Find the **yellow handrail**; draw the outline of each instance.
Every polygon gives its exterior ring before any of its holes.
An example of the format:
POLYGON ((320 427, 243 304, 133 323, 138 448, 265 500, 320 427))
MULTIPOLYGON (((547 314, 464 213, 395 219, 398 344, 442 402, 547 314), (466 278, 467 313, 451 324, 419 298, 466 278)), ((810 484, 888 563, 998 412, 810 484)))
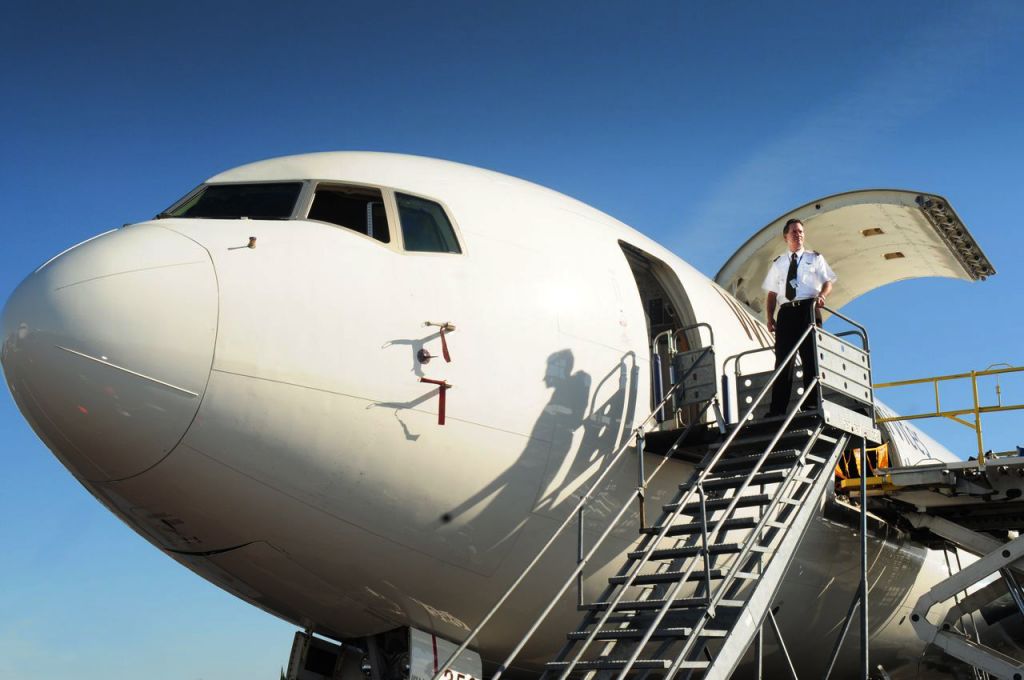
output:
POLYGON ((979 401, 977 379, 981 377, 1011 373, 1024 372, 1024 366, 1009 366, 1005 368, 992 369, 940 376, 874 384, 874 389, 906 386, 931 383, 934 387, 935 407, 934 412, 888 417, 876 417, 876 422, 881 423, 939 417, 944 417, 971 428, 976 432, 979 465, 984 465, 985 461, 981 420, 981 415, 987 413, 1018 410, 1024 409, 1024 404, 1002 405, 1001 398, 996 406, 982 406, 979 401), (939 382, 969 379, 971 380, 973 404, 972 408, 941 410, 939 382), (961 417, 973 413, 973 422, 961 417))

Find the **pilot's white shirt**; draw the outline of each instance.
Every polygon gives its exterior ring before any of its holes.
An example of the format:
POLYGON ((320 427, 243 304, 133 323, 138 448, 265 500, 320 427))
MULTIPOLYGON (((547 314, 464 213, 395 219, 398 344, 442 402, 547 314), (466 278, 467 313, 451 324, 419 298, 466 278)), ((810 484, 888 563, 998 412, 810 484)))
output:
MULTIPOLYGON (((824 256, 819 253, 802 249, 796 253, 798 260, 797 273, 796 300, 816 298, 825 282, 834 282, 838 278, 829 266, 824 256)), ((776 293, 780 304, 786 302, 786 278, 789 270, 791 253, 788 251, 774 260, 762 285, 765 291, 776 293)))

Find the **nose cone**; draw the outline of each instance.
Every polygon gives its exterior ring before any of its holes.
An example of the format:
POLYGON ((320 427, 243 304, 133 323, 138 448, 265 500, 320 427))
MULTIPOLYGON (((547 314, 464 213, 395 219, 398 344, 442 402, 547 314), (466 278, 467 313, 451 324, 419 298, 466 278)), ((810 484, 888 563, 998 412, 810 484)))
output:
POLYGON ((76 474, 90 481, 116 480, 137 474, 156 464, 178 444, 197 412, 212 364, 217 322, 218 288, 208 251, 186 237, 155 225, 140 225, 114 231, 74 247, 34 272, 16 289, 4 308, 2 324, 2 363, 8 385, 22 413, 51 450, 76 474))

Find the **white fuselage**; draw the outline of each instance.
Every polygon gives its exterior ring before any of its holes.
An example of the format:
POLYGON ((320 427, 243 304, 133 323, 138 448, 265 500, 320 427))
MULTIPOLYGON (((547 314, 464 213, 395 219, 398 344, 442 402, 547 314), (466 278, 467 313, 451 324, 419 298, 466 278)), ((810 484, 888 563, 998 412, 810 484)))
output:
MULTIPOLYGON (((4 313, 4 369, 18 404, 41 437, 92 493, 138 532, 200 575, 271 613, 338 638, 360 637, 408 624, 458 641, 506 589, 652 407, 649 324, 622 242, 635 248, 672 276, 666 288, 689 319, 712 325, 719 370, 724 357, 770 344, 764 326, 712 282, 677 257, 621 223, 572 199, 512 178, 451 163, 383 154, 320 154, 253 164, 214 178, 210 182, 326 180, 382 188, 393 213, 392 188, 439 202, 453 222, 462 253, 408 252, 396 229, 390 244, 317 220, 162 218, 105 234, 59 256, 32 274, 13 296, 4 313), (438 425, 439 390, 419 378, 448 381, 446 423, 438 425), (454 324, 446 339, 452 361, 443 360, 438 328, 426 322, 454 324), (427 364, 416 358, 422 348, 434 356, 427 364)), ((824 515, 811 529, 779 598, 783 628, 823 631, 807 658, 827 652, 859 577, 854 535, 843 522, 824 515)), ((873 541, 873 646, 915 678, 923 648, 904 619, 915 593, 944 575, 944 562, 895 536, 873 541)), ((576 536, 570 531, 479 640, 484 658, 500 658, 536 615, 576 558, 576 536)), ((636 463, 629 456, 588 509, 588 536, 595 536, 636 486, 636 463)), ((636 540, 637 515, 631 510, 588 573, 587 594, 596 595, 618 556, 636 540)), ((564 606, 526 652, 527 662, 555 649, 577 617, 571 592, 564 606)), ((689 472, 686 464, 674 462, 651 493, 652 508, 689 472)))

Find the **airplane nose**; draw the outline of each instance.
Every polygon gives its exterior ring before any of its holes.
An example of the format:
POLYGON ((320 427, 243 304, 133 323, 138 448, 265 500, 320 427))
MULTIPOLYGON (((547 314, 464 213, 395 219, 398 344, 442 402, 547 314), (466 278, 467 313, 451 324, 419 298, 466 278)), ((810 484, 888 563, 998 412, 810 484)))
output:
POLYGON ((217 326, 218 289, 210 254, 193 240, 157 225, 145 224, 120 229, 82 243, 40 267, 20 284, 5 305, 2 321, 2 365, 10 389, 21 411, 43 441, 74 473, 90 481, 110 481, 135 475, 155 465, 177 445, 195 416, 211 370, 217 326))

